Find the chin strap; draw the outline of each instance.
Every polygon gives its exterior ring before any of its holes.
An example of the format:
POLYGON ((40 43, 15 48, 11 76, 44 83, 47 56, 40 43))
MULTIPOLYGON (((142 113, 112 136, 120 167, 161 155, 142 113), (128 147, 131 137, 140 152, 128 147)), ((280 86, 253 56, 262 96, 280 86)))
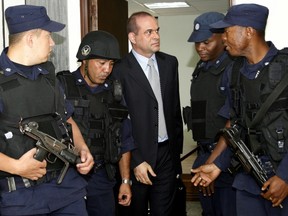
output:
POLYGON ((88 64, 89 60, 87 60, 86 64, 85 62, 84 73, 84 80, 86 77, 87 75, 87 77, 91 83, 96 84, 94 85, 99 85, 92 80, 88 70, 88 64))

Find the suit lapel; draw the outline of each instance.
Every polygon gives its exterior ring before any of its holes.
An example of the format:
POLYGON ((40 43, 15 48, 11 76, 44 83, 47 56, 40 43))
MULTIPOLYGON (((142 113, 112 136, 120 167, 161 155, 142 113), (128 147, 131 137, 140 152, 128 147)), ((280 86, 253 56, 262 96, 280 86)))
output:
POLYGON ((165 94, 167 75, 166 77, 167 73, 166 75, 167 69, 167 62, 165 62, 165 56, 161 55, 162 54, 158 52, 157 51, 156 56, 158 67, 160 79, 160 84, 162 97, 164 100, 164 94, 165 94))
POLYGON ((155 99, 156 99, 152 89, 148 80, 144 72, 141 67, 132 53, 131 51, 128 56, 129 68, 128 74, 135 80, 135 82, 139 84, 149 95, 155 99))

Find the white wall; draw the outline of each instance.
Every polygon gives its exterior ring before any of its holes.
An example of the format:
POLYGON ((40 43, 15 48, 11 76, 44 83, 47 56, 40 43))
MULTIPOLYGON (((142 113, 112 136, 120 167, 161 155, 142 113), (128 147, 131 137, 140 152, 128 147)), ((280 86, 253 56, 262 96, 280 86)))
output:
POLYGON ((161 51, 171 54, 176 56, 179 62, 180 88, 181 105, 185 106, 190 104, 190 96, 188 97, 190 90, 190 85, 191 75, 194 69, 195 65, 199 59, 194 47, 194 43, 187 42, 188 38, 192 32, 193 26, 193 20, 198 16, 192 16, 187 15, 185 16, 173 16, 158 17, 159 21, 161 41, 161 51))
MULTIPOLYGON (((193 29, 193 24, 194 20, 198 15, 187 15, 183 16, 162 16, 158 17, 160 30, 161 42, 161 51, 168 53, 172 55, 176 56, 179 62, 179 71, 180 93, 180 97, 181 107, 190 106, 190 88, 192 73, 197 62, 198 62, 199 58, 196 52, 195 53, 194 43, 187 42, 188 39, 193 29)), ((186 144, 184 147, 184 154, 194 147, 194 143, 192 139, 191 131, 187 132, 186 126, 184 124, 184 144, 186 144), (193 145, 190 144, 193 143, 193 145)))
POLYGON ((74 71, 78 68, 79 64, 77 62, 76 54, 78 50, 78 48, 81 42, 81 30, 80 11, 80 1, 82 0, 66 0, 70 3, 67 4, 68 10, 68 23, 67 23, 69 39, 69 69, 70 71, 74 71))

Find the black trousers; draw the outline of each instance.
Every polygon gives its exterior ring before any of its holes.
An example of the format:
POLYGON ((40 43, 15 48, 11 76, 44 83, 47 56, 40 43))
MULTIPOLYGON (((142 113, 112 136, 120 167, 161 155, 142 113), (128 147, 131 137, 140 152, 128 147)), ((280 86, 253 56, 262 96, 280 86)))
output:
POLYGON ((155 177, 149 176, 153 184, 149 186, 141 183, 137 182, 133 173, 131 174, 133 183, 132 190, 132 200, 130 210, 130 216, 147 216, 149 211, 151 216, 170 216, 172 209, 172 204, 174 199, 175 193, 175 181, 176 177, 175 170, 169 148, 168 142, 162 144, 158 144, 158 149, 156 166, 154 170, 157 176, 155 177))

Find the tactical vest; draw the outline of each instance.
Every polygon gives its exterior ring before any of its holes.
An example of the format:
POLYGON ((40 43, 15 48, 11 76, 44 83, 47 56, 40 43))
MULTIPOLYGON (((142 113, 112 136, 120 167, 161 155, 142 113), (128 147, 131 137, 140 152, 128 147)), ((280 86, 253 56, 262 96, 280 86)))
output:
MULTIPOLYGON (((0 75, 0 95, 4 108, 3 112, 0 115, 0 151, 6 155, 18 159, 26 152, 35 147, 36 140, 22 134, 19 129, 19 122, 34 121, 38 122, 40 130, 56 138, 61 139, 65 138, 70 139, 61 117, 64 115, 64 101, 63 97, 61 98, 55 89, 55 75, 52 64, 48 63, 42 66, 49 69, 50 73, 46 75, 40 74, 37 80, 30 80, 17 74, 9 76, 0 75), (45 100, 43 100, 43 95, 45 95, 45 100)), ((51 161, 47 160, 47 170, 53 170, 62 168, 63 162, 59 160, 55 160, 55 157, 51 156, 51 161)), ((0 178, 10 176, 10 174, 4 172, 0 172, 0 178)))
POLYGON ((220 128, 223 128, 227 120, 217 114, 220 109, 225 103, 225 96, 220 90, 220 82, 221 82, 223 73, 228 65, 232 62, 231 58, 227 56, 225 60, 220 63, 219 68, 211 67, 207 70, 204 69, 202 60, 198 63, 196 68, 192 75, 192 82, 190 90, 191 100, 191 107, 192 125, 193 139, 197 141, 214 140, 215 135, 218 133, 220 128))
POLYGON ((288 132, 287 128, 288 122, 288 97, 287 99, 288 89, 287 87, 272 104, 259 124, 254 128, 248 128, 249 124, 253 119, 260 108, 268 97, 288 71, 288 50, 284 49, 279 52, 270 63, 263 68, 255 80, 248 79, 240 73, 240 69, 243 63, 243 58, 239 58, 235 63, 232 70, 231 84, 233 108, 231 114, 231 124, 236 124, 242 128, 242 138, 248 146, 255 154, 268 155, 276 167, 288 150, 288 132))
POLYGON ((75 109, 73 117, 77 123, 86 142, 95 160, 103 160, 107 163, 115 164, 121 158, 121 135, 120 131, 122 126, 122 121, 127 118, 128 112, 127 108, 120 104, 122 97, 122 91, 120 83, 116 80, 112 81, 108 80, 106 82, 110 87, 106 90, 97 93, 93 93, 84 85, 75 85, 75 81, 76 79, 73 74, 67 71, 64 71, 57 73, 57 77, 63 85, 67 99, 73 104, 75 109))

